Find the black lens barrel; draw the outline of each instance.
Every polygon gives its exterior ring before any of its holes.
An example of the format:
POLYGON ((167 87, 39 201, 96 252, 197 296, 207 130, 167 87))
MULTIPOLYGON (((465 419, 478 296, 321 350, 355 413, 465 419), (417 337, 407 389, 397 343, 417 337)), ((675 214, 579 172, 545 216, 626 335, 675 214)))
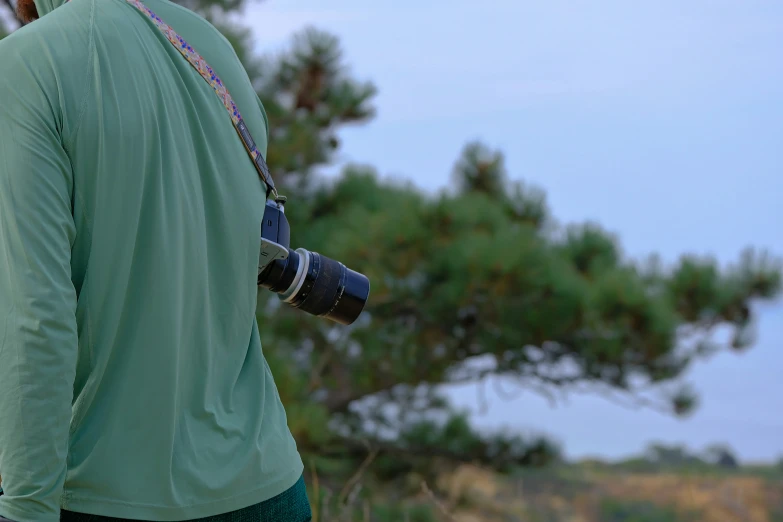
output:
POLYGON ((342 265, 344 273, 342 290, 331 310, 322 316, 326 318, 344 325, 350 325, 357 319, 365 307, 369 297, 370 289, 370 280, 364 275, 342 265))
POLYGON ((299 254, 289 248, 289 254, 287 258, 283 259, 276 259, 271 263, 259 274, 258 281, 258 285, 268 289, 273 292, 278 293, 285 292, 293 282, 298 270, 300 259, 299 254))
POLYGON ((310 314, 322 317, 344 325, 350 325, 358 318, 365 306, 369 297, 370 283, 367 277, 346 267, 342 263, 317 253, 300 249, 296 251, 289 249, 289 256, 285 259, 278 259, 269 264, 258 277, 258 284, 276 293, 292 306, 310 314), (303 273, 299 275, 300 265, 303 273))
POLYGON ((314 252, 308 252, 310 258, 302 287, 291 301, 291 305, 313 315, 320 316, 345 325, 351 324, 357 319, 364 307, 369 296, 369 281, 365 276, 347 268, 340 262, 314 252))

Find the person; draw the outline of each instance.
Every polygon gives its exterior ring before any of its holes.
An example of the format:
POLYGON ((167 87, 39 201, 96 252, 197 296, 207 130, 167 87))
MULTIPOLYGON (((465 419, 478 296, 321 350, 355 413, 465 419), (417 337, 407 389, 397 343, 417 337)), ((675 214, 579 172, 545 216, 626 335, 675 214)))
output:
MULTIPOLYGON (((256 312, 258 256, 266 190, 223 105, 210 85, 156 26, 155 20, 124 0, 20 0, 19 13, 34 21, 0 41, 0 478, 0 516, 15 522, 98 521, 118 520, 303 521, 311 519, 301 459, 269 367, 262 352, 256 312)), ((192 12, 166 0, 144 0, 144 4, 202 55, 229 89, 260 151, 266 152, 269 131, 265 112, 232 46, 212 25, 192 12)))

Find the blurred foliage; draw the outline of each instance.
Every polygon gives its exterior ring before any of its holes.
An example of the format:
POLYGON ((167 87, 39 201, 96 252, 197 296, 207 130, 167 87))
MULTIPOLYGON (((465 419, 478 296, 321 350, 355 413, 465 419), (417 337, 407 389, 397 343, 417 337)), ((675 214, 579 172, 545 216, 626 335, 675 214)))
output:
POLYGON ((646 456, 646 460, 651 463, 663 467, 671 467, 704 464, 705 462, 701 457, 691 453, 688 449, 681 445, 669 446, 663 444, 655 443, 648 448, 646 456))
MULTIPOLYGON (((424 418, 407 424, 400 428, 394 439, 381 442, 375 440, 375 449, 379 452, 373 466, 374 475, 382 480, 392 480, 398 477, 418 477, 424 481, 435 482, 442 473, 451 470, 454 464, 467 463, 486 466, 502 474, 511 474, 524 467, 538 468, 562 462, 561 449, 545 436, 539 436, 527 438, 517 433, 498 432, 494 433, 481 433, 472 426, 466 413, 452 413, 442 422, 424 418)), ((352 445, 358 454, 366 453, 367 449, 360 445, 352 445)))
POLYGON ((682 445, 666 445, 658 443, 653 443, 649 447, 643 460, 657 469, 696 468, 708 469, 737 470, 740 464, 732 449, 723 444, 713 444, 700 454, 691 452, 682 445))
MULTIPOLYGON (((438 522, 438 518, 433 507, 428 505, 422 505, 406 506, 386 504, 372 505, 371 512, 374 520, 381 522, 397 522, 405 520, 412 522, 438 522)), ((363 520, 358 512, 355 521, 363 520)))
POLYGON ((402 429, 396 443, 412 452, 422 451, 429 456, 442 455, 453 459, 479 463, 490 466, 500 472, 508 473, 519 467, 529 466, 538 467, 552 464, 561 461, 561 452, 559 447, 545 437, 536 437, 529 440, 518 434, 508 433, 481 434, 471 425, 467 413, 452 414, 445 422, 441 423, 427 419, 414 422, 402 429))
POLYGON ((708 448, 706 452, 705 459, 706 461, 715 466, 726 469, 736 469, 739 467, 739 463, 733 452, 727 445, 717 444, 708 448))
POLYGON ((701 520, 697 514, 686 514, 678 513, 675 509, 659 507, 650 502, 638 501, 626 501, 608 498, 601 501, 601 515, 600 519, 604 522, 696 522, 701 520))
POLYGON ((652 443, 643 454, 613 462, 602 461, 593 459, 579 464, 590 469, 601 471, 613 470, 635 473, 679 473, 695 476, 734 476, 748 474, 778 483, 783 484, 783 469, 779 462, 759 463, 741 463, 731 448, 724 444, 718 443, 708 446, 704 451, 695 452, 682 445, 672 445, 652 443))

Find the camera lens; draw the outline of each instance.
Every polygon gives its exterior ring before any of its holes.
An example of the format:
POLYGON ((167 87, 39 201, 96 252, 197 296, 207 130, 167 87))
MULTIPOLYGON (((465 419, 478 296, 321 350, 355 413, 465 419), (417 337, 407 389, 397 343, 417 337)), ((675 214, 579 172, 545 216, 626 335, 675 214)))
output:
POLYGON ((296 276, 300 261, 300 256, 292 250, 288 249, 289 256, 284 259, 277 259, 265 266, 264 270, 259 272, 257 284, 273 292, 278 293, 283 292, 288 289, 296 276))
POLYGON ((359 317, 369 297, 370 285, 367 277, 346 267, 341 263, 322 255, 301 248, 294 251, 289 250, 288 259, 278 260, 269 265, 259 277, 259 284, 279 294, 280 298, 292 306, 308 313, 325 318, 344 325, 350 325, 359 317))

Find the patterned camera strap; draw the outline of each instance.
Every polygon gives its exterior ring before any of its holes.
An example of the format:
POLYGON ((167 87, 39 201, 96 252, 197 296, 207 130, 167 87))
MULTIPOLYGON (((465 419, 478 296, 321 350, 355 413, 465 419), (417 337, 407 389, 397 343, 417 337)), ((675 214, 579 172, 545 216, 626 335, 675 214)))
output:
POLYGON ((272 195, 275 199, 279 197, 267 165, 262 155, 258 149, 238 109, 226 87, 214 71, 198 52, 193 49, 189 44, 151 10, 139 0, 125 0, 151 20, 155 25, 187 60, 212 88, 228 112, 232 122, 250 157, 267 189, 267 196, 272 195))

